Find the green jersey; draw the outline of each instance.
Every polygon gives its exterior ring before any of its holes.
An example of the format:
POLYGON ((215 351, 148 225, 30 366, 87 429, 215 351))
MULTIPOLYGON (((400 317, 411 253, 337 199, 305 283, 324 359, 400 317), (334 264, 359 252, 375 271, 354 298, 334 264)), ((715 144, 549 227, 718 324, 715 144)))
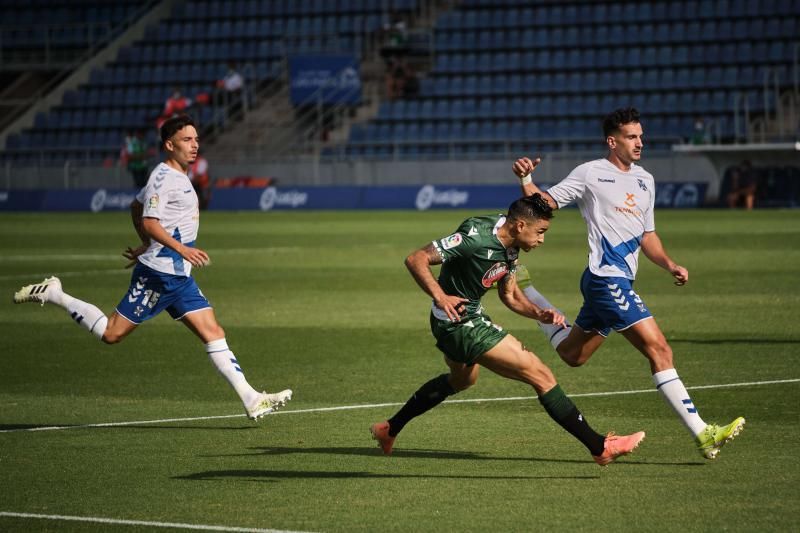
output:
MULTIPOLYGON (((433 241, 443 260, 438 282, 446 294, 460 296, 469 300, 464 318, 481 314, 482 310, 480 302, 481 298, 496 282, 509 275, 515 273, 519 252, 518 248, 506 248, 497 237, 497 231, 505 223, 506 215, 498 214, 467 218, 452 235, 433 241)), ((434 306, 434 315, 441 320, 447 320, 446 314, 434 306)))

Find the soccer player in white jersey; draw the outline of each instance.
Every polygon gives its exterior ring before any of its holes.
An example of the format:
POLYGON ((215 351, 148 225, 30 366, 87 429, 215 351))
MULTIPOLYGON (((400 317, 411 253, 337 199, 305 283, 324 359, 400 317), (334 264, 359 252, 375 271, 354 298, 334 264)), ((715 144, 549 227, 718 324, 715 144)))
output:
POLYGON ((113 313, 107 316, 95 306, 65 293, 58 277, 50 277, 40 283, 25 286, 13 296, 15 303, 33 302, 54 304, 66 310, 75 321, 105 343, 114 344, 121 341, 143 322, 166 310, 173 319, 181 321, 204 342, 210 360, 239 396, 249 418, 255 420, 273 411, 291 399, 292 391, 288 389, 272 394, 255 390, 248 383, 234 353, 228 348, 224 331, 217 321, 213 309, 191 275, 191 267, 202 267, 211 263, 208 254, 195 246, 199 225, 198 198, 187 175, 188 166, 196 159, 199 146, 198 136, 191 118, 185 115, 168 119, 159 130, 167 159, 154 169, 146 185, 137 195, 131 206, 133 224, 142 242, 140 247, 127 249, 124 254, 134 266, 130 286, 113 313))
MULTIPOLYGON (((688 270, 670 258, 655 230, 654 215, 655 186, 653 176, 636 164, 640 159, 643 146, 643 131, 636 108, 617 109, 604 118, 603 129, 609 151, 606 158, 590 161, 577 167, 562 181, 543 192, 532 182, 531 173, 541 160, 524 157, 514 161, 513 170, 518 177, 524 194, 542 193, 554 209, 576 201, 588 229, 589 265, 582 275, 581 286, 584 302, 573 326, 539 325, 562 359, 571 366, 582 366, 601 345, 612 329, 618 331, 649 360, 655 386, 694 437, 699 451, 707 459, 715 459, 722 446, 734 438, 743 428, 746 419, 739 417, 726 426, 704 423, 674 367, 672 350, 643 300, 633 289, 640 250, 651 261, 671 274, 679 287, 688 281, 688 270)), ((554 307, 533 286, 523 288, 528 299, 543 309, 554 307)))

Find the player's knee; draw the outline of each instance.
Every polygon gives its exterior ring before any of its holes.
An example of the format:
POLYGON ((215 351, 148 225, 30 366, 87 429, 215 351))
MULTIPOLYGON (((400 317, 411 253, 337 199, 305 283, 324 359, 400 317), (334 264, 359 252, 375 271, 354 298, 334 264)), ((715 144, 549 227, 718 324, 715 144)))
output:
POLYGON ((460 392, 465 390, 469 388, 474 385, 477 381, 478 377, 477 373, 472 373, 464 375, 457 375, 451 374, 449 381, 455 392, 460 392))
POLYGON ((648 347, 647 353, 650 359, 660 367, 671 367, 672 365, 673 353, 668 343, 664 340, 648 347))
POLYGON ((557 351, 562 360, 569 366, 574 367, 582 366, 588 360, 588 356, 585 355, 582 350, 566 346, 565 347, 563 342, 557 349, 557 351))
POLYGON ((106 344, 112 345, 118 343, 122 341, 125 336, 111 331, 106 331, 103 335, 101 340, 106 344))

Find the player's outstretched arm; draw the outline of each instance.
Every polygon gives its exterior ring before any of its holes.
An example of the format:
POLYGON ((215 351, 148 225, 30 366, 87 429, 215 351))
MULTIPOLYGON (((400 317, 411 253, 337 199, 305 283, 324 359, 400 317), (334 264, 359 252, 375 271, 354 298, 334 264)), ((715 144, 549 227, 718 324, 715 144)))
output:
POLYGON ((421 289, 433 299, 436 306, 443 310, 452 321, 458 321, 467 299, 457 296, 447 295, 434 277, 430 267, 444 262, 438 251, 432 243, 425 247, 418 249, 406 258, 405 265, 421 289))
POLYGON ((688 282, 689 275, 687 269, 673 261, 666 252, 658 235, 654 232, 645 232, 641 242, 641 248, 646 257, 655 264, 668 271, 675 279, 675 284, 680 286, 688 282))
POLYGON ((527 157, 523 157, 516 160, 512 166, 513 171, 519 180, 523 196, 530 196, 536 193, 540 193, 550 205, 552 209, 557 209, 558 205, 548 193, 540 189, 532 180, 531 176, 537 165, 541 163, 541 159, 537 157, 533 160, 527 157))

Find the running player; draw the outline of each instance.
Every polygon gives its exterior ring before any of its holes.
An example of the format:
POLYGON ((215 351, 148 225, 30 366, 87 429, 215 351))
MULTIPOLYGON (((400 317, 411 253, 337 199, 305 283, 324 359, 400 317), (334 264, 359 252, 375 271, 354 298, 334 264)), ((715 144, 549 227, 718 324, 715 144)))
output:
POLYGON ((552 210, 540 194, 517 200, 509 207, 508 214, 469 218, 462 223, 454 234, 435 241, 407 256, 406 266, 419 285, 433 300, 430 321, 432 333, 450 371, 425 383, 392 418, 371 425, 371 434, 386 455, 391 453, 396 436, 411 419, 431 409, 448 397, 473 385, 477 379, 480 365, 504 377, 525 382, 534 388, 546 412, 560 425, 586 446, 598 464, 605 465, 634 450, 645 436, 643 431, 628 436, 602 435, 595 432, 557 383, 550 369, 536 356, 483 312, 481 298, 496 281, 500 299, 511 310, 524 316, 558 326, 564 326, 564 316, 555 310, 538 306, 528 301, 516 284, 515 271, 520 249, 526 252, 542 244, 552 216, 552 210), (437 282, 429 266, 443 264, 437 282))
MULTIPOLYGON (((513 170, 519 178, 524 195, 541 193, 554 210, 576 200, 588 228, 589 264, 580 281, 584 302, 572 328, 568 325, 540 323, 541 328, 563 360, 571 366, 582 366, 601 345, 612 329, 618 331, 649 360, 655 386, 694 437, 700 454, 707 459, 715 459, 722 446, 738 435, 746 421, 741 416, 728 425, 705 424, 674 367, 672 350, 644 302, 633 289, 640 249, 650 261, 672 274, 676 285, 683 286, 688 280, 688 270, 670 258, 655 230, 654 216, 655 188, 653 176, 636 164, 640 159, 643 146, 643 131, 636 108, 617 109, 604 118, 603 129, 609 151, 607 157, 582 164, 556 185, 543 192, 532 182, 531 173, 540 161, 522 157, 514 163, 513 170)), ((540 307, 553 307, 533 286, 522 289, 529 300, 540 307)))
POLYGON ((165 162, 158 165, 131 205, 131 213, 134 226, 143 244, 137 248, 128 248, 124 254, 135 266, 128 291, 113 312, 108 316, 95 306, 64 293, 59 277, 50 277, 40 283, 25 286, 14 295, 14 303, 34 302, 54 304, 66 310, 73 320, 105 343, 114 344, 120 342, 140 324, 165 310, 176 320, 180 320, 203 341, 211 361, 240 397, 249 418, 256 420, 283 405, 292 397, 289 389, 273 394, 257 391, 250 386, 234 354, 228 347, 222 327, 218 324, 213 309, 191 276, 191 268, 210 264, 208 253, 194 246, 199 226, 198 198, 187 175, 188 166, 195 160, 199 146, 198 134, 190 117, 184 115, 169 119, 161 127, 160 134, 167 156, 165 162))

